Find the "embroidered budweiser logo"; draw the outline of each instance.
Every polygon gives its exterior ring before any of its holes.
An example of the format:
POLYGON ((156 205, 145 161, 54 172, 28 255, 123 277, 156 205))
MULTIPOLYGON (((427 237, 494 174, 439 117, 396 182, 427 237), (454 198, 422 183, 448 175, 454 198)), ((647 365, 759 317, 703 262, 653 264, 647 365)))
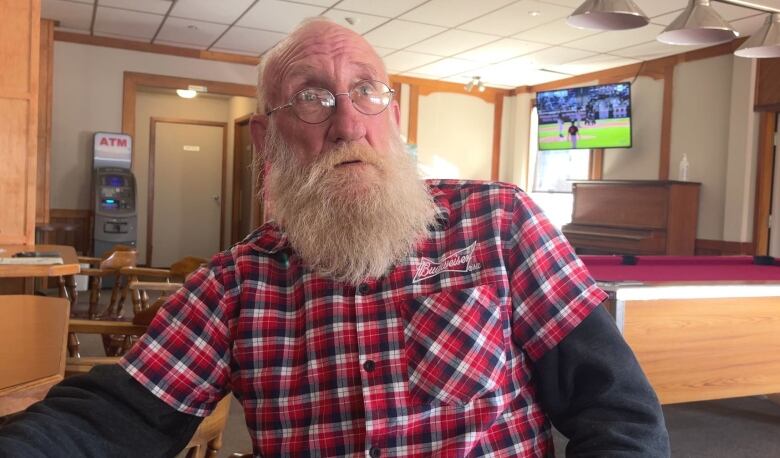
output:
POLYGON ((417 268, 413 282, 414 283, 430 278, 445 272, 470 272, 482 268, 479 263, 472 262, 474 253, 476 246, 476 241, 469 246, 463 249, 448 254, 443 257, 440 262, 436 262, 430 259, 423 257, 421 263, 417 268))

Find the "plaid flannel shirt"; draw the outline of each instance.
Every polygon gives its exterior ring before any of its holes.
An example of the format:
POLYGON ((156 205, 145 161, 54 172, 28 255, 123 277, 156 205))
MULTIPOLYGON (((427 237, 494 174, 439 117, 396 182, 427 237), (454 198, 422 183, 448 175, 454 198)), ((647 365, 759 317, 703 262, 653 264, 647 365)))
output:
POLYGON ((241 401, 256 456, 447 456, 540 457, 552 453, 551 427, 536 398, 530 365, 561 340, 605 298, 562 235, 554 229, 527 195, 512 185, 468 181, 434 180, 428 182, 436 203, 437 219, 427 238, 418 245, 416 253, 392 268, 386 276, 353 286, 330 280, 312 271, 290 246, 283 232, 273 223, 264 225, 231 249, 216 255, 208 267, 195 272, 158 313, 148 332, 120 362, 126 371, 158 397, 179 411, 201 416, 209 414, 219 400, 230 391, 241 401))

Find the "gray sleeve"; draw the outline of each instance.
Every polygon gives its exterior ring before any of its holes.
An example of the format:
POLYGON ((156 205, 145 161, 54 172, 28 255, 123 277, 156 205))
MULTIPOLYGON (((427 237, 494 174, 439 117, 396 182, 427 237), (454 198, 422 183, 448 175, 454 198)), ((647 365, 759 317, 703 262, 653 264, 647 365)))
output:
POLYGON ((670 445, 661 407, 655 394, 632 352, 618 331, 611 316, 603 307, 598 307, 586 319, 555 347, 543 355, 534 366, 535 383, 542 405, 555 427, 569 439, 565 455, 573 457, 670 457, 670 445))
POLYGON ((188 443, 203 418, 176 411, 153 395, 117 365, 95 367, 87 374, 69 378, 52 388, 44 400, 30 406, 27 410, 8 419, 0 428, 0 458, 13 457, 26 458, 49 457, 173 457, 188 443))

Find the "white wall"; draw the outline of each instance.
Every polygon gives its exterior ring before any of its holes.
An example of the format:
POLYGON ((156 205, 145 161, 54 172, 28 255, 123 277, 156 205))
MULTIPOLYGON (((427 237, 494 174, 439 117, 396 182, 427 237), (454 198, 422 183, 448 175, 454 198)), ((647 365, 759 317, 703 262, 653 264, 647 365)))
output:
POLYGON ((91 173, 91 145, 93 133, 97 131, 120 132, 121 128, 123 81, 123 71, 129 71, 255 85, 256 69, 252 66, 102 47, 55 41, 54 48, 54 70, 51 176, 51 208, 68 209, 90 209, 89 192, 91 173))
POLYGON ((419 97, 417 142, 418 146, 418 160, 422 168, 432 177, 489 180, 491 176, 494 105, 478 97, 463 94, 436 92, 429 95, 419 97))

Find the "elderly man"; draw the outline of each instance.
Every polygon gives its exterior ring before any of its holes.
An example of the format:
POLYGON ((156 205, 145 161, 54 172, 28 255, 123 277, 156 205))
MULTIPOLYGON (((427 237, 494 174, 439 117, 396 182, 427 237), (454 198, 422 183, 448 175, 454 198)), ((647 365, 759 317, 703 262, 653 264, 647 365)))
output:
POLYGON ((261 114, 252 121, 253 138, 269 164, 266 188, 277 222, 267 223, 192 276, 158 313, 148 332, 116 367, 98 367, 85 377, 69 379, 0 432, 0 456, 169 456, 184 445, 202 418, 230 391, 241 401, 256 456, 471 456, 541 457, 553 455, 551 423, 569 438, 568 453, 578 456, 668 456, 668 439, 657 398, 601 304, 605 298, 566 242, 522 191, 507 184, 455 181, 422 181, 398 137, 399 109, 380 58, 362 37, 324 19, 304 23, 264 57, 259 79, 261 114))

